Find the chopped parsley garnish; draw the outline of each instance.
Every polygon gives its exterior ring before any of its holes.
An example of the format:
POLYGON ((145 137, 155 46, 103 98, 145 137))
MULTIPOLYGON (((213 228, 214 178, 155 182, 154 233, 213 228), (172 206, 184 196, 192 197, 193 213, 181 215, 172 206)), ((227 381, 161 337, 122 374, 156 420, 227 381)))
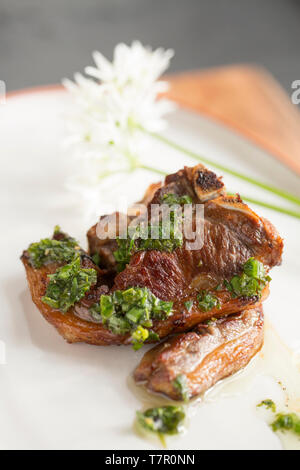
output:
POLYGON ((257 405, 257 407, 263 407, 263 406, 268 409, 270 409, 274 414, 276 411, 276 405, 273 400, 270 399, 266 399, 257 405))
POLYGON ((192 299, 191 301, 188 301, 184 302, 184 305, 188 312, 190 312, 192 308, 193 304, 193 303, 192 299))
MULTIPOLYGON (((275 415, 275 419, 270 425, 274 432, 280 431, 282 432, 289 431, 300 436, 300 416, 295 413, 278 413, 275 415)), ((268 410, 269 409, 274 413, 276 413, 276 406, 272 399, 264 399, 261 403, 256 406, 259 407, 265 406, 268 410)))
POLYGON ((138 250, 156 250, 163 251, 172 252, 183 244, 183 240, 181 231, 179 229, 179 219, 175 212, 171 210, 170 215, 170 221, 165 223, 160 221, 157 226, 149 224, 146 230, 147 239, 140 239, 138 245, 138 250), (152 239, 150 234, 153 232, 157 234, 158 238, 152 239))
MULTIPOLYGON (((181 219, 178 215, 175 208, 170 210, 170 218, 169 222, 159 221, 156 225, 148 223, 148 225, 142 227, 138 226, 132 235, 128 231, 126 239, 117 238, 118 249, 114 252, 114 256, 117 262, 118 271, 122 271, 130 261, 131 256, 137 251, 154 250, 172 252, 177 248, 182 246, 183 242, 183 238, 180 228, 180 223, 181 219), (156 238, 152 238, 154 232, 156 238)), ((175 205, 188 204, 192 204, 192 198, 187 195, 180 196, 175 194, 170 193, 162 196, 161 203, 171 206, 175 205)))
POLYGON ((174 387, 180 394, 180 396, 184 402, 188 402, 190 397, 189 387, 188 386, 187 379, 186 375, 182 374, 180 374, 174 379, 172 383, 174 387))
POLYGON ((142 429, 152 433, 156 433, 161 440, 165 446, 164 435, 172 435, 180 433, 180 426, 185 418, 185 413, 182 406, 162 406, 164 407, 151 408, 143 412, 137 411, 136 415, 137 417, 137 423, 142 429))
POLYGON ((206 312, 211 310, 215 308, 220 308, 220 303, 218 297, 204 290, 197 295, 198 304, 201 310, 206 312))
MULTIPOLYGON (((36 268, 41 268, 43 265, 51 263, 68 263, 73 259, 75 254, 79 252, 80 248, 77 241, 75 239, 67 237, 59 240, 47 238, 43 239, 39 242, 32 243, 28 248, 28 252, 30 259, 32 265, 36 268)), ((54 233, 59 233, 59 227, 57 226, 54 231, 54 233)))
POLYGON ((132 235, 128 232, 126 239, 117 238, 118 250, 114 251, 114 256, 117 262, 119 271, 124 270, 126 266, 130 261, 131 256, 137 251, 154 250, 172 252, 177 248, 182 246, 183 240, 181 230, 179 230, 180 220, 175 211, 170 211, 170 220, 167 222, 159 221, 157 225, 153 225, 149 224, 143 227, 138 226, 132 235), (150 238, 154 232, 155 234, 155 238, 150 238))
POLYGON ((244 264, 243 269, 243 274, 234 276, 229 282, 225 280, 224 283, 225 287, 231 292, 233 298, 240 297, 250 297, 256 296, 260 297, 263 289, 271 279, 270 277, 266 275, 264 265, 256 259, 252 257, 244 264))
POLYGON ((138 251, 136 247, 135 241, 139 236, 139 228, 137 227, 134 233, 130 236, 128 231, 126 239, 120 239, 119 236, 116 240, 118 245, 118 249, 113 252, 114 257, 117 262, 117 267, 119 272, 124 270, 126 266, 130 261, 132 254, 136 251, 138 251))
POLYGON ((218 318, 213 317, 211 318, 206 321, 206 325, 209 326, 214 325, 216 323, 217 319, 218 318))
POLYGON ((131 332, 132 341, 134 349, 139 349, 147 339, 155 341, 159 340, 159 336, 151 330, 154 319, 163 320, 172 314, 173 302, 163 301, 159 299, 146 287, 133 287, 124 291, 118 290, 109 295, 101 295, 99 303, 94 304, 90 309, 93 318, 102 322, 111 331, 115 334, 123 335, 131 332))
POLYGON ((172 193, 167 193, 169 194, 164 194, 161 199, 161 203, 167 204, 171 206, 172 205, 176 205, 176 204, 180 205, 185 204, 192 204, 192 199, 190 196, 186 195, 180 196, 176 194, 172 193))
POLYGON ((294 413, 290 413, 286 414, 284 413, 280 413, 276 415, 276 418, 271 424, 272 429, 274 432, 279 431, 290 431, 300 436, 300 419, 298 415, 294 413))
POLYGON ((99 253, 96 253, 91 256, 91 257, 93 261, 96 266, 100 266, 101 259, 99 253))
POLYGON ((80 257, 78 254, 71 263, 67 264, 62 267, 57 269, 55 273, 47 276, 50 280, 47 286, 45 296, 42 297, 42 301, 51 307, 65 313, 77 302, 84 296, 87 291, 89 291, 92 285, 96 284, 97 280, 97 272, 93 269, 87 269, 81 268, 80 257))

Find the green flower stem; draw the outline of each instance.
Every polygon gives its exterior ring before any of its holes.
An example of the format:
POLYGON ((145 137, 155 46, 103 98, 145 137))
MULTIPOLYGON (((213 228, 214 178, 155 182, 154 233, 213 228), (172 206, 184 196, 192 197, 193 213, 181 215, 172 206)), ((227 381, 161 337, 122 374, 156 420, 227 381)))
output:
MULTIPOLYGON (((295 211, 271 204, 255 199, 245 196, 241 196, 242 200, 245 201, 264 207, 275 211, 281 213, 300 219, 300 211, 299 213, 295 211)), ((161 175, 166 176, 168 173, 162 170, 155 168, 151 166, 140 164, 139 168, 156 173, 161 175)), ((228 193, 228 194, 232 195, 236 195, 233 193, 228 193)))
POLYGON ((176 150, 181 152, 196 160, 212 166, 222 171, 232 175, 238 178, 248 182, 254 185, 264 189, 285 199, 298 205, 300 205, 300 198, 297 197, 285 191, 252 178, 242 174, 232 169, 226 167, 218 163, 201 156, 192 151, 187 149, 163 136, 159 134, 146 131, 142 129, 145 133, 164 143, 165 144, 170 146, 176 150))
POLYGON ((154 167, 142 164, 141 164, 137 167, 148 171, 149 171, 159 174, 163 176, 165 176, 169 173, 167 173, 165 171, 155 168, 154 167))
POLYGON ((300 219, 300 212, 298 212, 288 209, 278 206, 260 201, 246 196, 241 196, 242 200, 254 204, 276 211, 284 214, 292 216, 296 218, 300 219))

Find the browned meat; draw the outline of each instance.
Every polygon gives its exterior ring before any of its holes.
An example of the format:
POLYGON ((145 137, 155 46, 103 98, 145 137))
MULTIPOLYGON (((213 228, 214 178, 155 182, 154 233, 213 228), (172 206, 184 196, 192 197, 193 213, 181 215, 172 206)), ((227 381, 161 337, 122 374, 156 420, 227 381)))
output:
MULTIPOLYGON (((165 184, 153 193, 155 188, 151 187, 146 193, 144 200, 148 205, 161 202, 162 196, 167 193, 191 196, 195 203, 207 201, 204 206, 204 239, 203 247, 199 250, 187 250, 183 247, 170 254, 159 252, 139 253, 133 256, 129 265, 116 279, 116 287, 121 289, 134 285, 146 286, 154 289, 157 295, 164 293, 166 300, 172 300, 178 295, 182 295, 182 290, 194 282, 200 285, 210 277, 215 286, 219 281, 241 272, 242 265, 252 256, 256 258, 266 266, 270 268, 281 263, 281 258, 283 247, 283 241, 271 223, 255 214, 238 196, 226 196, 224 186, 221 179, 201 165, 191 168, 186 167, 173 175, 166 176, 165 184), (154 257, 157 270, 152 266, 154 257), (150 202, 150 194, 154 195, 150 202), (158 272, 162 274, 157 277, 158 272)), ((105 258, 104 249, 109 253, 110 264, 114 262, 113 252, 116 248, 116 240, 98 240, 95 226, 88 231, 89 250, 91 254, 98 252, 105 258)))
POLYGON ((134 372, 134 380, 139 383, 143 382, 150 392, 162 393, 174 400, 181 400, 184 394, 191 398, 204 392, 220 380, 236 372, 247 365, 251 359, 260 349, 263 343, 263 313, 262 304, 255 308, 245 310, 238 314, 220 319, 209 325, 203 324, 198 325, 194 331, 176 336, 164 342, 147 352, 134 372), (182 388, 178 387, 179 378, 182 388))
MULTIPOLYGON (((82 267, 97 269, 98 275, 98 281, 96 286, 92 287, 82 300, 64 314, 59 311, 52 308, 40 300, 45 294, 48 282, 48 274, 53 274, 60 265, 54 264, 49 264, 38 269, 35 268, 31 265, 26 250, 21 258, 25 268, 32 299, 36 306, 47 321, 52 324, 65 339, 70 343, 77 342, 84 342, 97 345, 124 344, 130 344, 130 335, 117 335, 112 333, 100 323, 94 321, 88 309, 96 302, 97 302, 102 294, 107 294, 112 281, 110 275, 109 271, 101 270, 95 266, 89 257, 83 255, 82 267)), ((153 329, 162 338, 173 332, 185 331, 189 329, 197 323, 211 317, 213 314, 217 316, 221 313, 216 308, 209 312, 203 312, 199 309, 195 308, 195 310, 189 313, 184 309, 183 302, 175 307, 175 313, 165 321, 155 321, 153 329)), ((240 310, 244 304, 250 302, 242 299, 231 299, 230 293, 224 293, 227 300, 221 311, 222 315, 240 310)))
MULTIPOLYGON (((100 257, 100 262, 102 267, 110 269, 116 270, 116 262, 114 257, 113 252, 117 250, 117 243, 115 239, 111 239, 107 237, 106 239, 99 239, 97 235, 97 224, 93 225, 87 233, 87 236, 89 248, 89 253, 91 256, 97 253, 100 257)), ((143 205, 147 206, 151 202, 156 191, 161 187, 161 182, 151 184, 149 187, 148 187, 142 200, 137 203, 139 205, 143 205)), ((129 208, 128 213, 127 222, 129 223, 134 217, 138 215, 137 210, 133 208, 129 208)), ((118 220, 120 214, 116 212, 116 220, 118 220)), ((101 216, 100 219, 101 221, 106 216, 101 216)), ((123 217, 126 217, 123 213, 123 217)))
MULTIPOLYGON (((252 256, 262 262, 265 266, 270 268, 281 263, 281 258, 283 247, 283 241, 271 223, 257 215, 243 202, 239 196, 231 196, 225 195, 225 189, 223 184, 214 173, 208 171, 201 164, 191 168, 186 167, 173 175, 166 176, 164 185, 156 191, 150 204, 155 203, 160 203, 163 195, 167 193, 174 193, 180 195, 189 194, 195 203, 202 203, 206 201, 204 205, 204 232, 203 247, 199 250, 186 250, 185 246, 177 250, 167 257, 173 259, 173 265, 177 266, 175 273, 179 271, 188 275, 186 281, 182 279, 180 283, 180 289, 183 282, 189 285, 192 279, 201 275, 224 279, 241 272, 242 265, 252 256)), ((135 273, 138 277, 141 271, 146 272, 148 257, 134 256, 125 271, 115 280, 117 284, 127 285, 126 278, 132 283, 135 273)), ((145 286, 147 284, 150 273, 145 274, 145 286)), ((165 262, 164 254, 162 253, 162 268, 165 262)), ((156 263, 160 264, 157 256, 156 263)), ((171 289, 170 297, 174 294, 171 289)))
MULTIPOLYGON (((107 329, 100 324, 93 321, 89 313, 88 308, 99 299, 101 294, 107 293, 108 289, 105 277, 99 269, 98 272, 98 282, 75 307, 70 309, 66 314, 54 309, 42 302, 41 298, 45 295, 48 280, 47 275, 55 272, 58 266, 57 264, 50 264, 39 269, 33 268, 29 261, 26 250, 21 258, 26 270, 27 278, 33 301, 45 319, 56 328, 60 335, 70 343, 81 342, 98 345, 121 344, 125 344, 129 342, 128 336, 120 336, 113 334, 107 329)), ((83 264, 84 267, 98 269, 90 260, 87 264, 83 264)))
POLYGON ((195 290, 192 296, 180 298, 174 301, 173 310, 174 314, 163 321, 158 321, 154 322, 153 330, 158 334, 161 339, 171 334, 187 331, 191 329, 200 322, 203 322, 212 318, 220 318, 235 313, 239 312, 243 309, 252 307, 256 307, 268 297, 269 289, 267 286, 263 291, 260 300, 256 297, 250 298, 232 298, 230 293, 224 290, 215 293, 221 305, 205 312, 198 307, 197 297, 197 291, 195 290), (184 306, 184 300, 194 300, 193 308, 188 312, 184 306))
POLYGON ((203 259, 203 265, 210 264, 215 258, 215 272, 220 271, 226 272, 225 264, 229 263, 234 271, 237 267, 234 261, 238 263, 245 260, 249 255, 254 257, 270 268, 281 264, 281 260, 283 248, 283 241, 275 228, 268 220, 261 218, 248 207, 237 194, 237 196, 226 196, 220 197, 208 202, 205 206, 205 222, 208 226, 205 232, 205 243, 202 251, 203 259), (213 231, 210 237, 206 233, 213 231))
MULTIPOLYGON (((205 198, 204 243, 200 250, 188 250, 184 245, 171 253, 152 250, 135 253, 124 271, 115 277, 114 288, 122 290, 132 286, 148 287, 158 298, 174 302, 174 315, 163 322, 156 331, 162 336, 191 328, 198 323, 212 317, 221 317, 258 303, 258 298, 245 298, 233 299, 227 290, 214 292, 220 302, 220 306, 208 312, 200 310, 195 301, 192 310, 188 313, 184 307, 184 301, 195 300, 200 290, 212 290, 225 279, 230 279, 233 275, 241 273, 243 265, 250 257, 254 257, 263 263, 267 269, 281 263, 283 241, 269 222, 260 218, 237 196, 218 195, 215 199, 211 199, 218 193, 224 193, 223 183, 200 165, 193 168, 187 168, 167 177, 164 186, 154 193, 153 202, 161 202, 161 195, 170 192, 180 195, 189 194, 196 203, 200 197, 205 198), (205 196, 201 195, 204 190, 205 196)), ((265 288, 261 301, 269 294, 265 288)))
MULTIPOLYGON (((113 253, 117 242, 111 239, 99 240, 96 233, 96 226, 89 230, 90 254, 99 252, 104 270, 99 270, 98 283, 81 302, 64 314, 52 309, 40 300, 45 293, 47 284, 47 274, 54 272, 57 266, 45 266, 40 269, 35 269, 30 265, 26 251, 22 256, 33 300, 47 320, 54 325, 69 342, 83 341, 95 344, 124 344, 130 341, 128 335, 122 336, 113 334, 91 318, 88 308, 99 299, 101 294, 118 289, 122 290, 133 286, 148 287, 159 299, 173 301, 173 315, 162 321, 154 320, 153 330, 162 338, 171 334, 190 330, 198 323, 213 317, 221 317, 234 313, 251 306, 256 306, 267 297, 269 290, 266 286, 260 299, 256 296, 233 298, 230 292, 223 287, 219 290, 214 290, 219 283, 222 287, 224 279, 240 273, 246 260, 252 256, 264 263, 267 268, 280 264, 283 243, 273 226, 268 222, 260 218, 245 205, 239 197, 226 196, 222 180, 199 164, 195 167, 183 169, 173 175, 167 176, 164 185, 152 185, 147 192, 143 201, 148 205, 152 202, 161 202, 161 195, 168 193, 191 196, 194 202, 205 201, 204 244, 201 249, 190 251, 184 245, 171 253, 156 250, 136 252, 124 271, 115 276, 115 264, 113 253), (197 300, 199 290, 213 290, 219 301, 219 306, 207 311, 200 310, 197 300), (193 307, 188 311, 183 303, 194 300, 193 307)), ((132 220, 132 216, 128 214, 128 220, 132 220)))
POLYGON ((217 178, 216 174, 206 168, 203 165, 199 164, 193 167, 187 167, 173 174, 166 176, 164 185, 156 191, 151 202, 150 203, 161 203, 161 198, 164 194, 171 193, 179 195, 188 195, 192 198, 194 202, 203 203, 209 200, 222 195, 225 194, 225 188, 221 178, 217 178))
POLYGON ((281 262, 282 240, 275 231, 274 227, 261 219, 237 198, 227 196, 209 202, 205 205, 204 238, 203 248, 196 250, 190 250, 183 247, 177 249, 172 253, 153 251, 138 253, 133 256, 130 263, 123 272, 119 274, 115 281, 118 288, 125 288, 130 285, 144 285, 153 288, 158 292, 168 292, 167 300, 172 300, 177 294, 182 295, 182 289, 190 286, 193 281, 211 278, 214 285, 224 279, 240 273, 244 264, 250 257, 254 257, 270 268, 281 262), (211 217, 214 211, 218 212, 218 220, 211 217), (155 257, 155 270, 152 274, 152 261, 155 257), (160 285, 161 275, 163 277, 164 286, 160 285), (158 272, 162 272, 160 277, 156 277, 158 272), (238 209, 242 205, 243 211, 238 209), (163 275, 166 268, 167 275, 163 275))
POLYGON ((99 254, 101 266, 111 269, 116 269, 116 261, 112 253, 117 250, 117 243, 115 239, 99 239, 96 232, 97 228, 97 224, 93 225, 87 233, 88 242, 89 246, 89 253, 91 256, 95 254, 99 254))
MULTIPOLYGON (((107 237, 103 239, 98 237, 97 230, 98 224, 93 225, 87 233, 88 242, 89 246, 89 253, 91 256, 95 254, 99 254, 100 258, 100 263, 102 267, 112 270, 116 271, 116 262, 113 253, 117 248, 117 244, 116 239, 107 237)), ((117 212, 109 215, 101 216, 99 222, 103 222, 103 231, 106 235, 109 218, 112 220, 115 220, 117 229, 119 227, 119 223, 128 225, 131 219, 131 217, 121 213, 117 212)), ((116 236, 120 235, 117 231, 116 236)))

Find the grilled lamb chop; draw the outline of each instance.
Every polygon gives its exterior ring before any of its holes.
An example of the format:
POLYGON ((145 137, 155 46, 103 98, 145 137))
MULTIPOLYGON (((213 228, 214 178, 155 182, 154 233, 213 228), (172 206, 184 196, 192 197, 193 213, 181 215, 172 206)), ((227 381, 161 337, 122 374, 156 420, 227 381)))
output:
MULTIPOLYGON (((59 333, 70 343, 77 342, 83 342, 100 345, 115 344, 121 344, 126 342, 126 338, 112 334, 109 330, 100 325, 94 321, 90 313, 89 309, 103 294, 107 294, 113 283, 113 279, 111 271, 106 269, 100 269, 84 251, 80 249, 81 268, 93 268, 97 274, 97 281, 79 302, 78 302, 65 313, 53 308, 42 301, 42 298, 45 294, 49 280, 49 276, 64 264, 60 263, 49 263, 37 268, 33 266, 28 250, 24 250, 21 259, 26 271, 27 279, 33 301, 45 319, 56 328, 59 333)), ((55 233, 52 239, 60 240, 68 236, 62 233, 55 233)))
POLYGON ((260 349, 263 343, 263 313, 262 304, 255 308, 245 310, 238 314, 219 319, 209 324, 199 324, 193 331, 175 336, 166 340, 146 353, 134 373, 134 378, 137 383, 144 383, 147 389, 152 392, 162 393, 174 400, 188 399, 203 393, 220 380, 236 372, 247 365, 251 359, 260 349))
MULTIPOLYGON (((220 178, 200 164, 191 168, 186 167, 174 174, 166 177, 164 185, 159 187, 151 185, 142 201, 150 208, 151 204, 161 204, 163 196, 167 194, 186 195, 190 196, 195 204, 204 203, 204 233, 203 248, 199 250, 187 250, 177 249, 171 257, 175 258, 178 253, 180 268, 183 260, 187 257, 190 271, 187 283, 190 284, 191 277, 203 275, 212 275, 221 279, 239 273, 243 264, 252 256, 260 261, 269 268, 280 264, 283 247, 283 241, 272 224, 252 211, 238 196, 226 196, 224 185, 220 178)), ((112 258, 117 245, 115 240, 98 240, 95 225, 88 232, 89 251, 91 255, 95 253, 101 254, 101 249, 106 248, 112 258)), ((133 270, 145 269, 140 263, 144 263, 144 257, 133 257, 132 261, 116 282, 123 284, 123 278, 129 277, 130 283, 133 270)), ((104 258, 104 266, 107 266, 105 261, 107 254, 104 258)))
MULTIPOLYGON (((196 203, 204 203, 204 246, 198 250, 187 250, 184 245, 171 253, 156 250, 135 252, 132 256, 130 262, 123 271, 116 276, 113 288, 123 290, 132 286, 148 287, 158 298, 174 302, 173 315, 155 327, 155 331, 162 337, 180 331, 185 331, 195 325, 212 317, 220 317, 233 313, 264 300, 268 294, 268 288, 263 289, 262 298, 252 297, 233 298, 228 291, 222 287, 224 280, 242 272, 243 265, 252 256, 263 263, 267 269, 280 264, 283 245, 282 240, 270 223, 256 214, 237 196, 226 196, 222 180, 201 165, 191 168, 186 168, 166 177, 165 184, 156 190, 151 200, 147 198, 148 205, 161 203, 165 194, 188 195, 196 203), (207 313, 197 307, 197 296, 200 290, 214 290, 219 285, 221 289, 213 293, 218 299, 218 305, 207 313), (186 301, 195 301, 189 313, 184 305, 186 301)), ((90 251, 93 252, 96 243, 89 232, 90 251)))
POLYGON ((103 242, 96 239, 96 229, 90 230, 89 234, 90 254, 107 252, 104 264, 107 270, 98 270, 98 281, 81 301, 64 314, 46 305, 40 298, 45 294, 48 281, 47 275, 56 271, 58 265, 48 265, 37 268, 33 267, 26 250, 22 256, 33 300, 46 319, 70 342, 84 341, 93 344, 126 344, 130 342, 130 334, 118 335, 114 334, 90 315, 89 307, 98 301, 102 294, 139 286, 148 288, 160 300, 173 302, 173 314, 166 319, 153 321, 153 331, 163 338, 171 334, 189 330, 199 323, 214 317, 222 317, 259 304, 268 294, 268 284, 263 288, 260 296, 234 296, 223 284, 224 280, 229 281, 233 275, 238 275, 242 273, 244 263, 252 256, 264 264, 267 269, 281 262, 282 240, 270 223, 260 218, 245 205, 239 197, 226 196, 222 180, 201 165, 191 168, 186 168, 166 177, 164 186, 154 185, 147 191, 144 201, 148 206, 152 203, 160 203, 165 194, 188 195, 194 203, 204 202, 204 246, 199 250, 189 251, 184 245, 171 252, 153 250, 134 253, 125 269, 114 278, 114 262, 112 254, 117 241, 108 239, 103 242), (216 300, 215 305, 208 309, 199 308, 198 293, 204 290, 212 291, 216 300), (193 303, 190 309, 186 309, 186 302, 193 303))
POLYGON ((69 343, 82 342, 98 345, 121 344, 129 343, 128 335, 126 336, 113 334, 109 330, 93 320, 89 312, 89 308, 99 299, 101 295, 109 292, 109 282, 102 270, 97 268, 89 257, 83 257, 82 266, 85 267, 96 269, 98 273, 98 282, 75 306, 70 308, 67 313, 63 313, 56 309, 52 308, 41 300, 45 293, 48 282, 49 282, 48 275, 53 274, 60 265, 54 263, 43 266, 37 269, 32 266, 27 251, 25 251, 21 258, 25 268, 32 299, 40 312, 47 321, 55 327, 60 335, 69 343))
MULTIPOLYGON (((110 290, 111 280, 107 276, 107 272, 96 267, 90 258, 83 254, 82 266, 96 269, 98 273, 98 279, 97 283, 75 306, 70 308, 67 313, 63 313, 56 309, 54 309, 41 300, 45 294, 48 282, 49 282, 48 275, 53 274, 60 265, 54 263, 43 266, 40 268, 34 268, 31 263, 27 251, 24 252, 21 258, 25 268, 33 302, 47 321, 55 327, 59 333, 70 343, 79 342, 83 342, 96 345, 126 344, 130 344, 131 339, 129 334, 123 335, 116 335, 100 323, 95 321, 91 315, 89 309, 93 304, 99 300, 102 294, 107 294, 110 290)), ((185 320, 185 314, 183 310, 182 315, 178 314, 163 321, 155 321, 153 329, 158 334, 160 338, 163 338, 171 332, 186 331, 194 325, 194 321, 185 320)), ((248 305, 249 301, 241 300, 237 302, 236 299, 227 302, 228 313, 236 309, 241 309, 245 303, 248 305)), ((199 318, 205 317, 202 311, 198 313, 199 318)), ((206 315, 207 319, 211 317, 211 311, 206 315)), ((194 318, 198 315, 196 311, 194 318)))

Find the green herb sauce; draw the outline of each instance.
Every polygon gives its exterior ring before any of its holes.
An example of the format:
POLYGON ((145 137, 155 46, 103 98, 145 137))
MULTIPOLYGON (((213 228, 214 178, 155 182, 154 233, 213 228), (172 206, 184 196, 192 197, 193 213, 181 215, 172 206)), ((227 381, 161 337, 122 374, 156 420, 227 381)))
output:
MULTIPOLYGON (((270 425, 274 432, 280 431, 283 432, 288 431, 300 436, 300 417, 295 413, 278 413, 275 415, 275 419, 270 425)), ((257 407, 264 407, 270 410, 274 413, 276 413, 276 404, 270 399, 266 399, 257 405, 257 407)))
POLYGON ((132 254, 136 251, 137 251, 135 243, 135 235, 137 238, 138 234, 138 231, 136 231, 134 236, 130 239, 129 234, 126 239, 123 239, 117 238, 118 249, 117 250, 113 252, 114 257, 117 262, 117 270, 120 272, 124 270, 127 264, 129 264, 132 254))
POLYGON ((278 414, 277 414, 275 419, 271 424, 271 426, 274 432, 279 431, 288 431, 292 432, 297 435, 300 436, 300 419, 298 415, 294 413, 290 413, 286 414, 284 413, 280 413, 278 414))
POLYGON ((233 298, 242 297, 249 297, 258 296, 260 299, 263 288, 271 281, 270 277, 266 275, 264 265, 256 259, 252 257, 244 264, 243 269, 243 273, 240 275, 234 276, 229 282, 225 280, 224 285, 231 293, 233 298))
POLYGON ((94 304, 90 309, 93 318, 103 323, 111 331, 115 334, 123 335, 131 332, 133 346, 135 350, 140 348, 146 340, 152 340, 156 341, 160 338, 151 329, 154 319, 163 320, 172 314, 173 302, 162 301, 152 294, 148 288, 133 287, 123 291, 118 290, 109 295, 102 295, 99 303, 94 304))
POLYGON ((126 239, 117 238, 118 249, 113 253, 118 265, 118 271, 122 271, 130 261, 132 255, 137 251, 154 250, 172 252, 177 248, 182 246, 183 240, 181 230, 179 230, 180 220, 175 211, 170 211, 170 220, 167 222, 160 221, 157 225, 153 225, 149 224, 143 227, 138 226, 132 235, 128 233, 126 239), (150 238, 154 232, 156 234, 156 238, 150 238))
POLYGON ((211 318, 205 322, 207 326, 211 326, 215 324, 217 320, 217 318, 213 317, 211 318))
POLYGON ((185 418, 185 413, 182 406, 164 406, 163 407, 151 408, 143 412, 137 412, 136 415, 137 423, 142 429, 152 433, 156 433, 161 440, 165 446, 164 435, 174 435, 180 433, 180 426, 185 418))
POLYGON ((195 303, 191 300, 189 301, 184 302, 184 305, 188 312, 190 312, 193 306, 193 303, 195 303))
POLYGON ((218 297, 204 290, 197 295, 198 304, 201 310, 205 312, 209 311, 215 308, 220 308, 220 303, 218 297))
MULTIPOLYGON (((38 242, 31 244, 28 249, 28 252, 31 264, 36 268, 40 268, 44 265, 51 263, 67 263, 71 261, 74 257, 80 250, 78 243, 75 239, 65 236, 65 238, 58 240, 46 238, 38 242)), ((60 229, 57 225, 53 233, 60 233, 60 229)))
POLYGON ((181 397, 184 402, 188 402, 190 397, 190 394, 187 379, 186 375, 182 374, 180 374, 174 379, 172 383, 174 387, 177 391, 179 391, 181 397))
POLYGON ((91 257, 93 261, 96 266, 100 266, 101 260, 99 253, 96 253, 91 256, 91 257))
POLYGON ((274 414, 276 411, 276 405, 273 400, 269 399, 266 399, 257 405, 257 407, 264 407, 271 410, 274 414))
POLYGON ((190 196, 186 195, 180 196, 176 194, 172 193, 167 193, 169 194, 164 194, 161 199, 161 203, 163 203, 171 206, 172 205, 192 204, 192 199, 190 196))
POLYGON ((50 280, 47 286, 45 296, 42 297, 42 301, 51 307, 65 313, 77 302, 84 296, 87 291, 89 291, 92 285, 96 284, 97 280, 97 274, 95 269, 85 269, 81 268, 80 256, 78 254, 71 263, 67 264, 62 267, 57 269, 55 273, 47 276, 50 280))

